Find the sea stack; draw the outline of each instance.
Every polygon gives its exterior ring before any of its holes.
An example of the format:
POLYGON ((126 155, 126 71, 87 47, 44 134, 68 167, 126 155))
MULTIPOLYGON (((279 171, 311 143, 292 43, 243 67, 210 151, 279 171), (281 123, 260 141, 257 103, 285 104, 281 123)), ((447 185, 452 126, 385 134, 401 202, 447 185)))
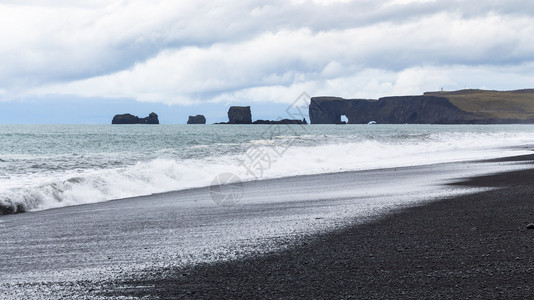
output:
POLYGON ((206 124, 206 120, 205 116, 201 115, 198 115, 194 116, 189 116, 187 123, 188 124, 206 124))
POLYGON ((112 124, 159 124, 159 122, 158 115, 153 112, 148 115, 150 116, 144 118, 140 118, 131 114, 127 113, 128 114, 116 114, 112 120, 112 124))
POLYGON ((228 117, 229 121, 227 124, 252 124, 252 119, 250 106, 231 106, 229 109, 228 113, 228 117))

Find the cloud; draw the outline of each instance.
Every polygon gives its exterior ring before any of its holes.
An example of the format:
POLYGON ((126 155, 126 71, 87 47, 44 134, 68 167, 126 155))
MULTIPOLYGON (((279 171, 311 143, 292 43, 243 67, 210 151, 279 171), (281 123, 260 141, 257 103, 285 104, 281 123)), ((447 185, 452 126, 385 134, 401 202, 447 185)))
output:
POLYGON ((128 98, 140 101, 187 105, 202 102, 239 101, 247 97, 252 101, 290 101, 304 90, 312 94, 323 93, 350 96, 379 95, 393 93, 419 93, 430 87, 437 89, 441 86, 463 87, 474 73, 485 75, 478 82, 498 83, 505 88, 519 87, 516 82, 532 86, 533 72, 523 68, 534 61, 534 45, 531 41, 534 31, 533 15, 534 5, 517 1, 487 1, 475 4, 469 1, 410 0, 380 1, 321 0, 273 1, 266 5, 258 5, 256 1, 121 1, 41 1, 3 2, 0 6, 0 38, 3 42, 0 47, 0 89, 5 91, 0 98, 16 97, 27 95, 61 95, 70 94, 86 97, 128 98), (504 76, 503 68, 516 76, 504 76))

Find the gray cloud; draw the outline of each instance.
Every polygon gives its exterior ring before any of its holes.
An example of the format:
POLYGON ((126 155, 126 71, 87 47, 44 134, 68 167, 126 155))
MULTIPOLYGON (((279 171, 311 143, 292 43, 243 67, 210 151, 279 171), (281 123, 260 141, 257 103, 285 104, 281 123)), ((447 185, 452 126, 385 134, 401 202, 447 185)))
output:
MULTIPOLYGON (((534 61, 533 22, 534 3, 513 0, 509 1, 330 1, 272 1, 267 4, 250 1, 80 1, 73 4, 69 1, 3 1, 0 5, 0 40, 0 98, 15 97, 29 93, 34 95, 70 93, 88 97, 123 97, 146 101, 187 104, 202 101, 223 101, 245 96, 267 101, 280 98, 285 93, 299 93, 298 89, 308 89, 312 92, 336 93, 336 88, 359 93, 352 86, 369 93, 392 92, 396 88, 408 85, 403 78, 407 74, 434 74, 437 67, 456 76, 459 69, 480 70, 492 83, 500 75, 495 65, 520 70, 534 61)), ((454 85, 455 80, 438 76, 432 81, 421 80, 401 90, 408 91, 438 86, 446 82, 454 85)), ((533 74, 522 72, 521 76, 527 78, 533 74)))

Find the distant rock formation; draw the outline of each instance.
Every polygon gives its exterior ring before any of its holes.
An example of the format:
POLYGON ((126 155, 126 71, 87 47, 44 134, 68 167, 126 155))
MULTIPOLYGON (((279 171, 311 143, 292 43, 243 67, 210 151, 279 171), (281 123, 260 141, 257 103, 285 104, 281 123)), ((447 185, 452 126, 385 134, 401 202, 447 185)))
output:
POLYGON ((124 114, 119 114, 115 115, 112 121, 112 124, 159 124, 159 121, 157 113, 151 112, 148 117, 142 118, 129 114, 130 113, 124 114))
POLYGON ((308 124, 306 119, 304 118, 303 120, 293 119, 285 119, 273 121, 274 120, 257 120, 252 123, 253 124, 266 124, 270 125, 275 124, 291 124, 304 125, 308 124))
POLYGON ((189 116, 187 123, 188 124, 206 124, 206 120, 205 116, 201 115, 198 115, 194 116, 189 116))
POLYGON ((312 97, 309 108, 309 112, 311 124, 342 124, 341 119, 342 114, 346 116, 349 124, 367 124, 372 121, 381 124, 497 124, 534 123, 534 89, 502 92, 479 90, 464 90, 452 92, 429 92, 419 96, 408 96, 386 97, 377 100, 363 99, 346 99, 335 97, 312 97))
POLYGON ((305 118, 303 120, 293 119, 270 120, 257 120, 253 122, 252 121, 251 111, 250 106, 231 106, 228 111, 228 115, 229 121, 225 122, 215 123, 216 124, 265 124, 271 125, 272 124, 300 124, 298 125, 308 124, 305 118))
POLYGON ((331 97, 316 97, 312 98, 309 108, 310 119, 312 124, 341 124, 341 116, 344 115, 348 118, 348 124, 367 124, 371 121, 375 121, 380 124, 429 123, 456 123, 460 120, 465 118, 470 114, 459 109, 453 105, 445 98, 426 96, 408 96, 404 97, 392 97, 382 98, 378 100, 356 99, 346 99, 331 97))
POLYGON ((250 106, 231 106, 228 111, 228 118, 229 120, 227 124, 252 124, 252 119, 250 106))

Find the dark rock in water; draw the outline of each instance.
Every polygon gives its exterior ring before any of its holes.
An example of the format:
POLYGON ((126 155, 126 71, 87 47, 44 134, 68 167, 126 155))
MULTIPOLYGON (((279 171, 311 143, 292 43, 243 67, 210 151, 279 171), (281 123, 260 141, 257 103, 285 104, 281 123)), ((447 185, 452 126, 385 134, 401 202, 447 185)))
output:
POLYGON ((151 112, 148 117, 142 118, 129 114, 129 113, 125 114, 121 114, 115 115, 112 121, 112 124, 159 124, 159 121, 157 113, 151 112))
POLYGON ((534 223, 531 223, 527 225, 526 228, 529 229, 534 229, 534 223))
POLYGON ((252 119, 250 106, 231 106, 229 109, 228 114, 228 118, 229 120, 227 124, 252 124, 252 119))
POLYGON ((228 111, 228 115, 229 121, 225 122, 215 123, 216 124, 265 124, 269 125, 276 124, 295 124, 299 125, 308 124, 306 119, 301 120, 295 119, 268 120, 257 120, 253 122, 252 121, 251 111, 250 106, 231 106, 228 111))
POLYGON ((206 124, 206 118, 202 115, 198 115, 194 116, 189 116, 189 118, 187 122, 187 124, 206 124))
POLYGON ((274 121, 270 120, 257 120, 252 123, 253 124, 273 124, 274 121))
POLYGON ((293 119, 284 119, 275 121, 271 120, 257 120, 252 123, 253 124, 270 124, 268 125, 275 124, 290 124, 303 125, 307 124, 307 122, 305 118, 303 120, 293 119))
POLYGON ((13 214, 22 213, 26 212, 26 208, 23 204, 19 203, 0 203, 0 216, 3 215, 13 214))
POLYGON ((119 115, 115 115, 112 121, 112 124, 135 124, 139 123, 139 118, 136 116, 129 114, 121 114, 119 115))

